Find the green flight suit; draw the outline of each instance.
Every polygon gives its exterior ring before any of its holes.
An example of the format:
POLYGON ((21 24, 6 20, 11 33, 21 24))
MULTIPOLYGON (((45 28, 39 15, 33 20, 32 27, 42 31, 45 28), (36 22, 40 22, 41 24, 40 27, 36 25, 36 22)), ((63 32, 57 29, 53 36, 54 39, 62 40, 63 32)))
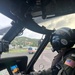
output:
POLYGON ((73 50, 68 53, 67 52, 67 56, 66 54, 65 57, 63 59, 63 63, 62 68, 59 72, 58 75, 75 75, 75 49, 71 49, 73 50))

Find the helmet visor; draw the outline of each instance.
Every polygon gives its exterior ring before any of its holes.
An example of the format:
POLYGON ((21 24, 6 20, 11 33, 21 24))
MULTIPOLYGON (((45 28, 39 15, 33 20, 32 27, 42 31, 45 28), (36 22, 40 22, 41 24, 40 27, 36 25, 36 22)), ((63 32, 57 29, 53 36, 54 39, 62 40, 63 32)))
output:
POLYGON ((60 40, 59 36, 53 36, 52 38, 52 42, 51 42, 53 49, 52 51, 54 51, 52 52, 56 51, 60 50, 60 40))

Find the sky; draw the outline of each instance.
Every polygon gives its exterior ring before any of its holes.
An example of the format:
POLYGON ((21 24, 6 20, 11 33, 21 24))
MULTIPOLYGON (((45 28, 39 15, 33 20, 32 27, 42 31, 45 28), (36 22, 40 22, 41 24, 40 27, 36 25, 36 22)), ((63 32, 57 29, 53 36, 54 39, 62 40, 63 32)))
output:
POLYGON ((5 16, 1 14, 0 15, 0 29, 4 28, 5 27, 11 26, 11 24, 9 24, 13 21, 12 20, 5 16))
POLYGON ((70 14, 58 17, 50 19, 50 20, 43 22, 40 23, 40 24, 45 26, 46 24, 47 29, 58 29, 62 27, 68 27, 72 29, 75 29, 75 13, 71 14, 70 14))
MULTIPOLYGON (((13 21, 4 15, 0 13, 0 29, 10 26, 11 26, 11 23, 13 21)), ((27 29, 26 28, 22 36, 28 37, 31 38, 40 39, 42 36, 42 34, 39 34, 34 32, 27 29)), ((0 37, 2 37, 1 35, 0 37)))
MULTIPOLYGON (((35 22, 39 24, 41 26, 46 26, 47 29, 52 29, 50 30, 54 29, 57 29, 63 27, 68 27, 72 29, 75 29, 75 14, 69 14, 69 15, 58 17, 46 20, 41 19, 43 18, 37 17, 35 20, 35 22), (40 23, 38 23, 39 20, 40 23), (42 21, 42 22, 41 23, 41 21, 42 21)), ((1 14, 0 15, 0 29, 5 27, 6 25, 6 27, 11 26, 11 24, 12 20, 1 14)), ((43 36, 42 35, 34 32, 27 29, 26 28, 22 36, 25 36, 26 37, 39 39, 43 36)))

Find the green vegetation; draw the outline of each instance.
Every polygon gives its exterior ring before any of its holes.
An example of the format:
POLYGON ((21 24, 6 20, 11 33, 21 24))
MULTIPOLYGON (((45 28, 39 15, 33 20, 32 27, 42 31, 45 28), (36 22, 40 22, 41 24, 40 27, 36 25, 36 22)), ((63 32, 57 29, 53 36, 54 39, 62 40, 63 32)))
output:
POLYGON ((40 39, 32 39, 25 37, 16 37, 11 43, 12 46, 19 46, 19 48, 21 48, 27 46, 38 46, 38 40, 40 39))
POLYGON ((9 52, 12 53, 16 53, 27 52, 29 50, 25 49, 19 49, 21 48, 17 49, 10 49, 9 52))
MULTIPOLYGON (((36 47, 38 47, 38 41, 41 39, 33 39, 25 37, 17 37, 11 42, 11 46, 9 50, 10 53, 16 53, 21 52, 19 53, 23 52, 27 52, 29 50, 27 50, 29 46, 36 47)), ((44 49, 49 50, 50 46, 51 46, 49 42, 47 46, 47 47, 44 49)))

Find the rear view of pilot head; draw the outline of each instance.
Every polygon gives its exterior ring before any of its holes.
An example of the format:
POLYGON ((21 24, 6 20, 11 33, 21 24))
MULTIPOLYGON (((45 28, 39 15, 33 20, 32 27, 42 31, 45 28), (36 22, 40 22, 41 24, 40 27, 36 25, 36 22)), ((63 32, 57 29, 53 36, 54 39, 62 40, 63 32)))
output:
POLYGON ((58 52, 62 49, 68 49, 70 48, 74 45, 75 41, 74 42, 75 37, 74 39, 75 35, 74 32, 75 34, 74 30, 75 31, 74 29, 66 28, 61 28, 59 29, 54 31, 51 36, 50 39, 51 44, 53 48, 52 50, 53 52, 56 51, 58 52))

